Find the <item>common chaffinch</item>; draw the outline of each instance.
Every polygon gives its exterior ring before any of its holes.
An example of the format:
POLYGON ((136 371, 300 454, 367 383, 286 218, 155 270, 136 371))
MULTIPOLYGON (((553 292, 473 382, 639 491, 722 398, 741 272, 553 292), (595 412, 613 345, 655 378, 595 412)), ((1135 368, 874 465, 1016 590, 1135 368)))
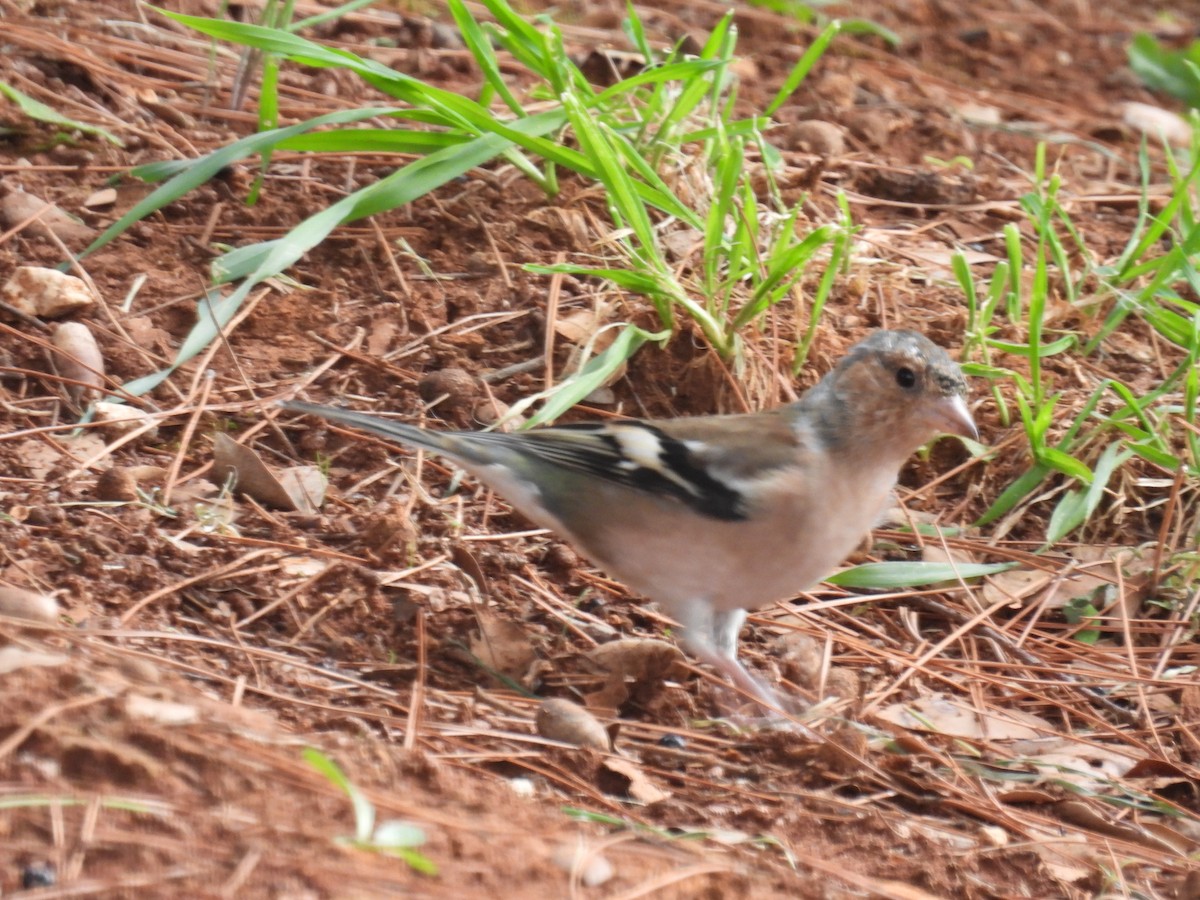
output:
POLYGON ((962 371, 943 349, 913 331, 879 330, 853 347, 834 369, 794 403, 763 412, 644 421, 628 420, 561 425, 515 433, 434 431, 364 413, 303 402, 284 402, 284 408, 321 417, 443 455, 509 500, 526 518, 567 538, 590 559, 638 593, 658 602, 682 628, 682 639, 698 659, 714 667, 769 708, 782 709, 773 692, 737 660, 737 639, 748 612, 810 588, 853 550, 885 510, 903 462, 939 432, 977 438, 962 371))

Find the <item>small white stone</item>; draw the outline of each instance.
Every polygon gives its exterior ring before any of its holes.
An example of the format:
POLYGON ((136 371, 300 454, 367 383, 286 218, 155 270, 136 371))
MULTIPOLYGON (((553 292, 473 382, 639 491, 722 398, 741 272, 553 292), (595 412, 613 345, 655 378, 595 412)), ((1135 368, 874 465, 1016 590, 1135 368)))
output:
POLYGON ((1177 146, 1187 146, 1192 138, 1191 126, 1179 115, 1169 110, 1136 101, 1121 103, 1122 118, 1125 124, 1152 137, 1160 137, 1177 146))
POLYGON ((552 858, 556 865, 567 872, 578 872, 580 882, 586 887, 596 887, 610 880, 616 872, 613 866, 600 852, 592 851, 581 841, 577 845, 561 844, 553 851, 552 858))
POLYGON ((59 609, 57 601, 51 596, 31 591, 12 585, 0 584, 0 616, 25 620, 46 624, 54 624, 58 621, 59 609))
POLYGON ((28 315, 44 318, 59 318, 90 306, 95 302, 82 279, 49 268, 29 266, 18 266, 2 289, 3 300, 15 309, 28 315))
POLYGON ((536 792, 535 786, 532 780, 522 777, 517 777, 509 780, 509 784, 514 793, 523 798, 530 798, 534 796, 536 792))
POLYGON ((157 427, 152 417, 143 411, 127 404, 108 401, 97 401, 94 405, 94 421, 100 424, 101 428, 111 436, 121 436, 150 425, 144 433, 152 439, 157 435, 157 427))
POLYGON ((1009 837, 1007 831, 1001 826, 981 826, 980 831, 981 836, 993 847, 1004 847, 1008 845, 1009 841, 1009 837))

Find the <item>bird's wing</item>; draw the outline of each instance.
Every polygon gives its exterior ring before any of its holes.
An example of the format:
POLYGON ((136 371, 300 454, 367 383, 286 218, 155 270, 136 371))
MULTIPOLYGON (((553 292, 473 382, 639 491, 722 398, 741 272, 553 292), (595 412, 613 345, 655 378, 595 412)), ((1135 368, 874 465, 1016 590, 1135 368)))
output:
POLYGON ((572 424, 514 434, 490 433, 456 433, 463 445, 502 445, 507 452, 651 494, 672 498, 707 516, 728 521, 742 520, 747 512, 743 486, 766 475, 768 471, 795 463, 798 447, 797 436, 780 415, 770 413, 739 416, 685 418, 654 423, 635 421, 572 424), (755 456, 750 464, 745 457, 749 452, 755 456))

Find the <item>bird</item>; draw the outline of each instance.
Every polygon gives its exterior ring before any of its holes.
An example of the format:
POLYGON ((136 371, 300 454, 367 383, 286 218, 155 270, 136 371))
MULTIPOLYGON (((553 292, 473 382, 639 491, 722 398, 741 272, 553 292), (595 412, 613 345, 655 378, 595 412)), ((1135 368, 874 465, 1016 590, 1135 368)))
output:
POLYGON ((978 440, 963 372, 944 349, 914 330, 877 330, 852 347, 828 373, 794 402, 764 411, 650 420, 624 419, 563 424, 514 432, 432 430, 364 412, 294 400, 280 404, 289 411, 310 414, 444 457, 508 500, 527 519, 562 536, 599 567, 637 593, 655 602, 680 626, 679 637, 697 660, 714 668, 761 705, 776 713, 785 709, 773 690, 738 661, 738 638, 749 611, 797 596, 827 576, 858 546, 887 509, 902 466, 915 451, 942 433, 978 440))

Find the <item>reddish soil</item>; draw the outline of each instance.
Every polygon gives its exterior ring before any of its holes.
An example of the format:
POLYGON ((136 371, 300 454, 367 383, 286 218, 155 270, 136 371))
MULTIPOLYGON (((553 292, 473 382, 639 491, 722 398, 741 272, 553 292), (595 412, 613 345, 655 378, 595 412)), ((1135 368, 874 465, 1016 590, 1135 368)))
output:
MULTIPOLYGON (((118 445, 94 431, 71 437, 79 413, 50 364, 45 330, 0 310, 0 581, 57 598, 58 625, 1 624, 0 789, 0 894, 25 896, 430 897, 979 897, 1200 896, 1196 726, 1200 690, 1154 671, 1167 619, 1151 608, 1132 612, 1136 642, 1105 641, 1083 653, 1060 617, 997 610, 996 630, 970 621, 988 604, 955 589, 865 603, 831 588, 819 614, 796 604, 754 616, 744 640, 747 663, 799 694, 839 697, 813 725, 819 736, 715 722, 733 703, 729 690, 689 666, 638 683, 610 716, 618 757, 539 738, 532 723, 542 697, 578 700, 607 687, 585 654, 618 636, 669 639, 669 622, 491 496, 440 464, 279 410, 272 401, 298 394, 467 427, 543 388, 550 279, 523 266, 593 259, 604 209, 596 188, 570 176, 552 200, 512 168, 493 164, 401 209, 344 227, 256 295, 246 319, 146 398, 159 429, 118 445), (939 698, 1046 724, 1098 773, 1114 758, 1136 760, 1100 786, 1002 760, 1046 756, 1036 750, 902 726, 883 715, 893 704, 939 698), (270 467, 319 463, 330 477, 330 497, 318 512, 286 512, 218 489, 208 478, 218 433, 254 449, 270 467), (338 843, 356 828, 349 799, 302 758, 307 746, 335 761, 384 819, 401 818, 424 828, 433 877, 385 854, 338 843), (589 853, 611 863, 611 876, 590 887, 589 853), (501 679, 479 657, 513 660, 501 679)), ((1001 227, 1017 220, 1040 139, 1072 196, 1072 211, 1098 259, 1118 254, 1136 220, 1138 134, 1121 121, 1120 101, 1174 104, 1141 88, 1124 62, 1129 38, 1170 20, 1114 2, 864 2, 851 11, 902 36, 895 49, 874 38, 841 37, 781 115, 778 141, 813 222, 832 219, 841 189, 865 232, 822 320, 799 391, 874 326, 911 326, 956 349, 967 317, 947 251, 965 245, 1002 257, 1001 227), (815 118, 838 125, 846 144, 822 158, 796 124, 815 118)), ((0 79, 68 115, 113 130, 124 148, 84 134, 68 142, 0 105, 0 195, 19 189, 57 205, 97 233, 150 191, 132 178, 118 181, 115 203, 85 204, 111 178, 138 164, 196 156, 254 132, 253 89, 243 111, 229 109, 237 58, 134 2, 0 0, 0 79)), ((236 165, 78 264, 102 303, 75 318, 94 330, 114 385, 160 369, 190 330, 211 260, 224 248, 277 236, 351 190, 391 173, 399 161, 383 155, 311 157, 283 151, 273 157, 258 204, 246 205, 257 161, 236 165)), ((607 399, 570 415, 690 415, 770 405, 793 395, 784 373, 801 321, 788 309, 751 338, 747 371, 734 374, 684 328, 663 351, 644 347, 607 399)), ((977 417, 994 457, 973 461, 952 441, 911 462, 902 479, 906 509, 952 525, 973 521, 1029 462, 1019 431, 981 401, 977 417)), ((448 89, 475 95, 480 75, 432 9, 380 5, 312 33, 448 89)), ((761 9, 737 8, 745 111, 762 110, 816 32, 761 9)), ((1089 545, 1134 547, 1161 537, 1171 479, 1144 471, 1138 502, 1107 508, 1084 538, 1089 545)), ((282 122, 380 101, 346 73, 286 66, 281 77, 282 122)), ((55 266, 89 240, 18 220, 0 232, 0 282, 20 265, 55 266)), ((1111 339, 1103 365, 1133 386, 1179 357, 1133 318, 1111 339)), ((1033 505, 1001 534, 973 533, 952 545, 985 560, 1020 558, 1038 548, 1052 504, 1033 505)), ((571 52, 624 46, 617 5, 558 7, 571 52)), ((643 9, 654 40, 706 34, 725 6, 665 1, 643 9)), ((567 277, 554 294, 558 318, 605 298, 620 318, 652 324, 646 302, 567 277)), ((1053 362, 1068 410, 1094 369, 1053 362)), ((914 555, 910 538, 883 532, 859 558, 914 555)), ((548 356, 559 378, 574 348, 560 335, 548 356)), ((1187 37, 1200 22, 1177 8, 1168 36, 1187 37)), ((1200 664, 1194 644, 1182 644, 1170 667, 1200 664)), ((193 14, 220 15, 216 1, 174 4, 193 14)), ((1073 308, 1054 327, 1095 329, 1073 308)))

